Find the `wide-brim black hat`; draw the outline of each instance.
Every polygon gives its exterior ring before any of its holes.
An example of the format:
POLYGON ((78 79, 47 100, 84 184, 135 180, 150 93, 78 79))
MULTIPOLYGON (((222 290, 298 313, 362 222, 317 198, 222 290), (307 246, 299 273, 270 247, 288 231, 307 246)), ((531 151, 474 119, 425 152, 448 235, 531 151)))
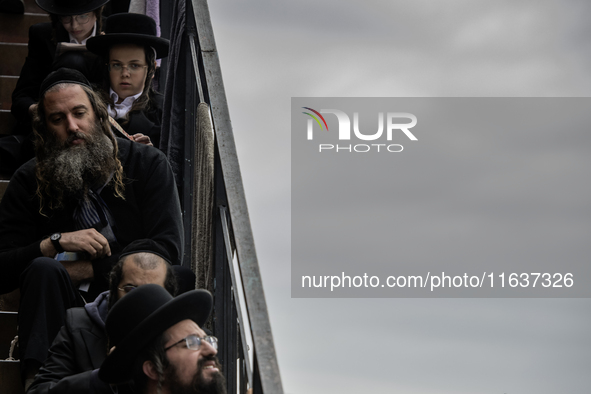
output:
POLYGON ((156 22, 151 17, 142 14, 126 13, 112 15, 106 19, 104 27, 104 35, 95 36, 88 39, 86 45, 88 50, 103 57, 107 58, 111 47, 115 45, 124 44, 133 44, 141 46, 151 46, 156 52, 156 58, 162 58, 168 56, 169 44, 169 40, 157 36, 156 22))
POLYGON ((177 323, 189 319, 194 321, 198 326, 203 326, 212 310, 212 296, 207 290, 193 290, 180 295, 174 299, 161 285, 147 284, 138 287, 122 298, 115 304, 108 314, 105 325, 111 346, 116 347, 107 357, 100 368, 99 376, 103 381, 113 384, 124 382, 132 378, 133 365, 137 357, 144 347, 160 334, 177 323))
POLYGON ((35 0, 38 6, 48 13, 62 16, 77 15, 83 14, 94 10, 106 4, 110 0, 35 0))

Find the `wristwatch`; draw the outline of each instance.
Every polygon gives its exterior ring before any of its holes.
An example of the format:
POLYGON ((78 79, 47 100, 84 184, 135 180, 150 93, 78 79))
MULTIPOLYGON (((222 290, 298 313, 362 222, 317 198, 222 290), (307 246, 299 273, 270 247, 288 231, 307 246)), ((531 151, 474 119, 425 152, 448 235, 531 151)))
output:
POLYGON ((57 252, 58 253, 63 253, 64 251, 59 241, 60 241, 61 237, 61 233, 55 233, 50 236, 50 239, 53 245, 57 252))

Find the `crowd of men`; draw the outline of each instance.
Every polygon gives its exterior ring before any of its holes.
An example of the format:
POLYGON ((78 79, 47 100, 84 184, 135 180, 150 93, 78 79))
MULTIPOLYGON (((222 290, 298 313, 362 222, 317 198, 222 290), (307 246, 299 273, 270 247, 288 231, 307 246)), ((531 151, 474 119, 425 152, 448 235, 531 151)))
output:
POLYGON ((0 204, 0 295, 20 287, 19 334, 22 376, 29 393, 225 393, 224 378, 216 358, 218 340, 203 330, 212 308, 212 297, 208 291, 184 289, 176 298, 177 279, 186 276, 179 267, 183 253, 183 233, 180 206, 173 174, 165 155, 154 147, 113 137, 106 106, 80 72, 62 68, 48 75, 42 82, 34 119, 36 139, 35 157, 15 172, 0 204))

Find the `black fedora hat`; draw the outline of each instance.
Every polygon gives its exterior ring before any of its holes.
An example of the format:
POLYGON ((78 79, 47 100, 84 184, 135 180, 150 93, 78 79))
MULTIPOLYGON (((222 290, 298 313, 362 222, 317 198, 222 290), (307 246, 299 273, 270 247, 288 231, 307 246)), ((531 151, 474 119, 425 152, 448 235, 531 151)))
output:
POLYGON ((157 36, 157 30, 155 20, 146 15, 130 13, 121 13, 112 15, 106 19, 104 27, 105 34, 89 38, 86 45, 88 50, 104 57, 108 57, 109 50, 113 45, 124 44, 135 44, 141 46, 151 46, 156 52, 156 58, 167 57, 169 48, 169 40, 157 36))
POLYGON ((142 349, 151 341, 166 330, 179 322, 188 319, 192 320, 201 327, 206 321, 212 309, 212 296, 207 290, 195 290, 187 292, 174 298, 161 286, 153 284, 143 285, 132 291, 116 303, 108 314, 105 324, 110 343, 115 348, 107 357, 100 368, 99 376, 103 381, 114 384, 123 382, 131 379, 134 361, 142 349))
POLYGON ((83 14, 94 10, 106 4, 110 0, 36 0, 37 5, 45 11, 52 14, 63 16, 83 14))

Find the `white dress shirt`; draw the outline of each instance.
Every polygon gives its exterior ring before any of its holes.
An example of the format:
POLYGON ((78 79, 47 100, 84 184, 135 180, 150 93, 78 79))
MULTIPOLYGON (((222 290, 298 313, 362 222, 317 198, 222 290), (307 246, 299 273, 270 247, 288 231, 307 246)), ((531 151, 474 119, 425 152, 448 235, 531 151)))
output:
MULTIPOLYGON (((143 93, 141 92, 137 94, 126 98, 119 104, 109 105, 108 110, 109 115, 115 119, 120 119, 125 117, 131 108, 136 99, 143 93)), ((114 103, 118 103, 119 97, 117 93, 110 88, 110 96, 113 100, 114 103)))

